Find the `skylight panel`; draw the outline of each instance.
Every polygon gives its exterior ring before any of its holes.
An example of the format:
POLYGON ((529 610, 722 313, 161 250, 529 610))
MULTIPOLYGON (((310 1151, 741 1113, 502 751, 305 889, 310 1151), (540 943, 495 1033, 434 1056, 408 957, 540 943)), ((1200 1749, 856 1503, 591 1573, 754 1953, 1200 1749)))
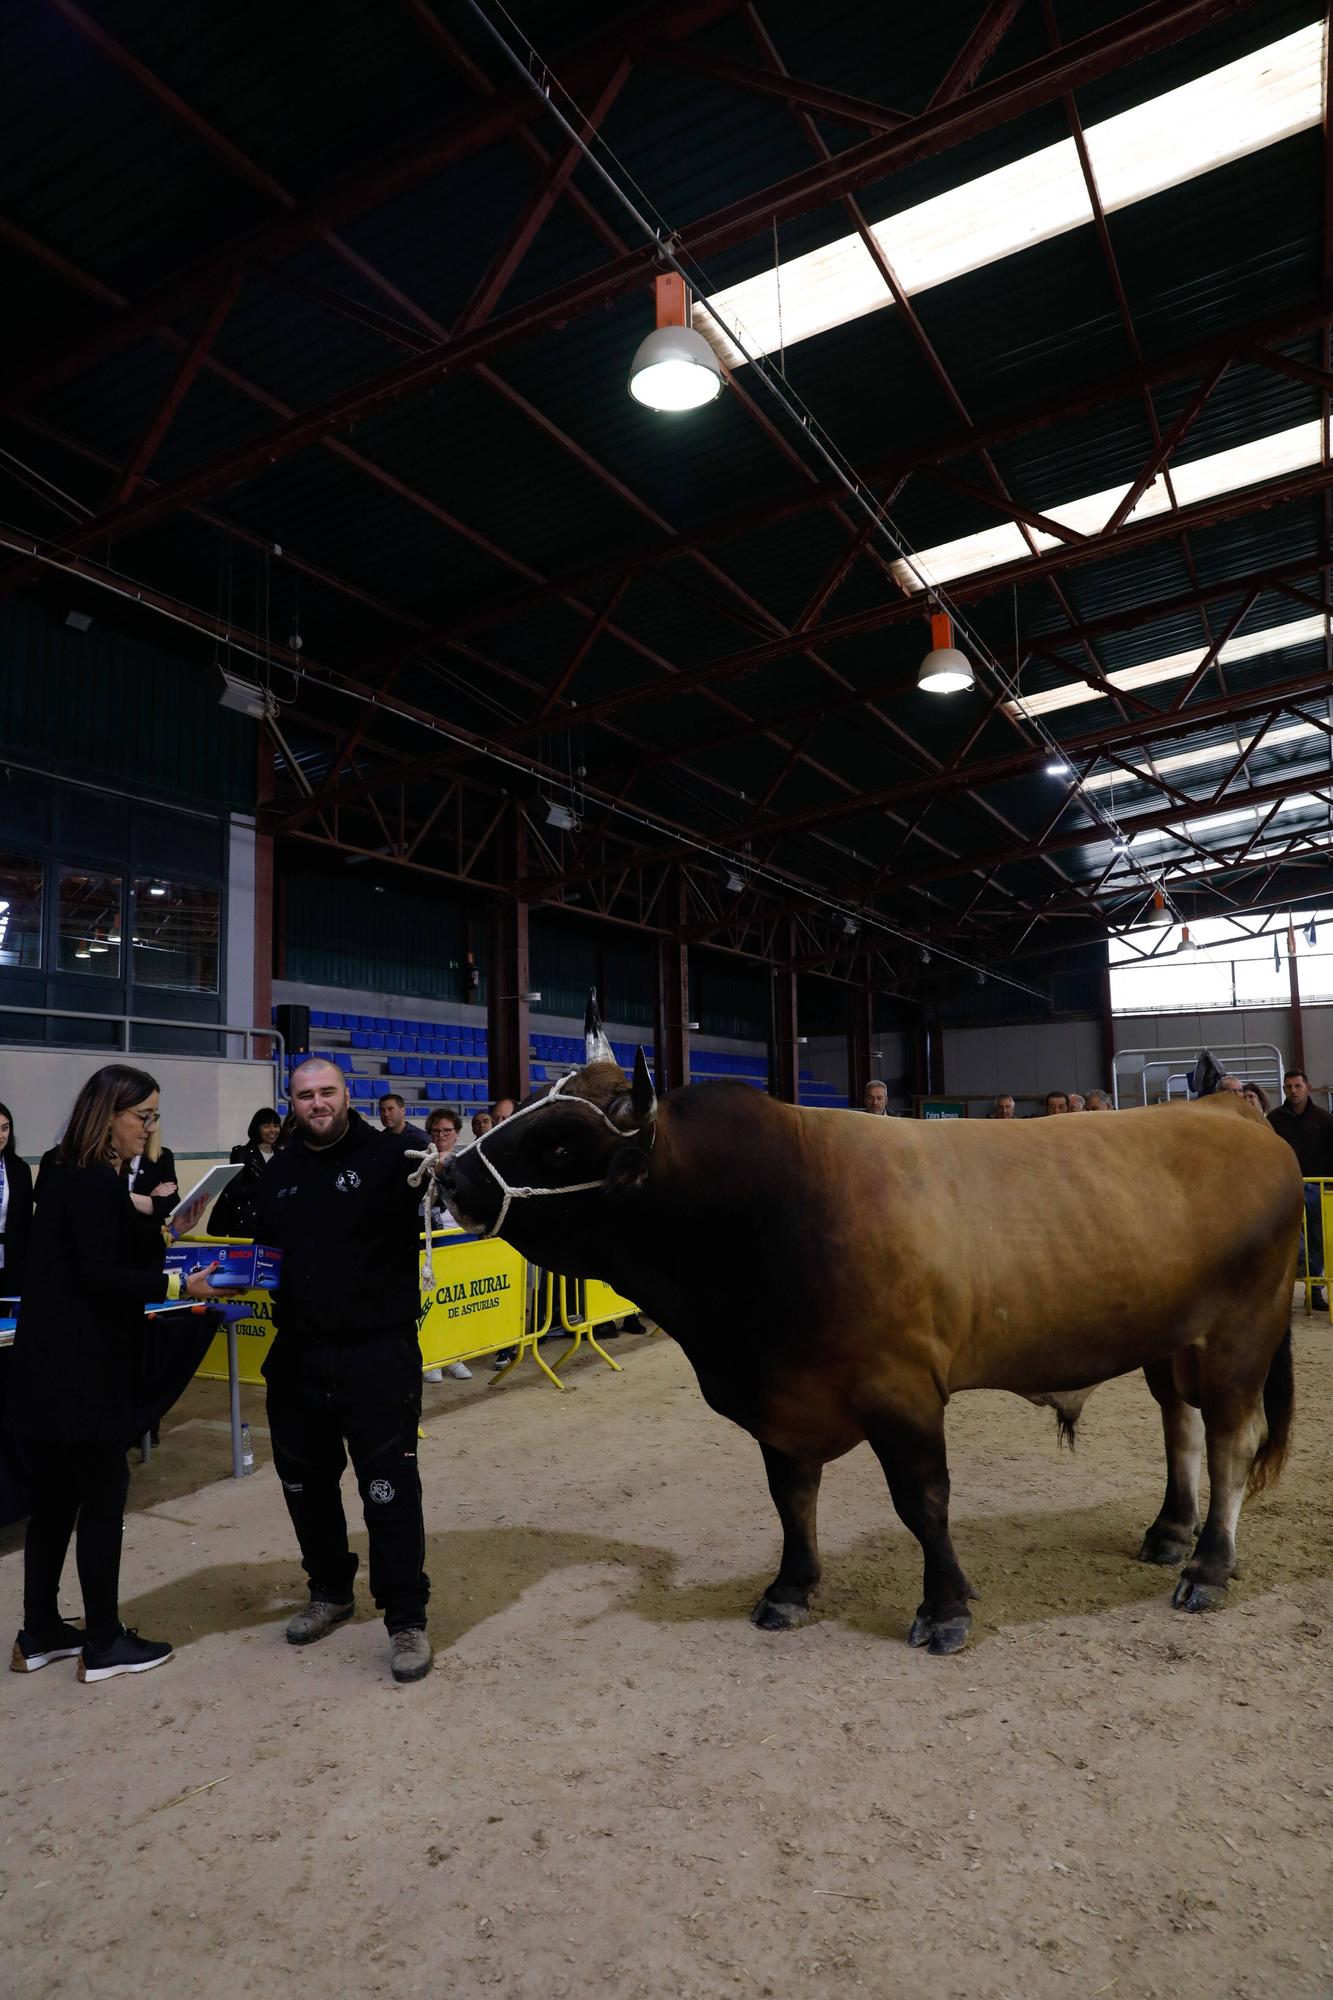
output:
MULTIPOLYGON (((1250 748, 1258 737, 1251 736, 1176 753, 1133 766, 1137 776, 1147 783, 1207 764, 1235 759, 1250 748)), ((1304 738, 1324 735, 1315 724, 1297 723, 1286 727, 1271 729, 1261 738, 1264 750, 1278 748, 1304 738)), ((1121 768, 1094 773, 1081 781, 1080 789, 1087 791, 1112 790, 1117 784, 1124 785, 1134 782, 1131 774, 1121 768)))
MULTIPOLYGON (((1319 124, 1322 113, 1323 22, 1316 22, 1264 48, 1087 129, 1085 134, 1103 206, 1112 212, 1319 124)), ((1073 141, 1069 138, 879 222, 871 230, 909 296, 919 293, 1093 221, 1073 141)), ((770 353, 892 304, 881 276, 860 238, 854 233, 713 295, 709 304, 753 355, 770 353)), ((743 366, 743 357, 700 302, 694 308, 695 323, 730 366, 743 366)))
MULTIPOLYGON (((1316 614, 1281 626, 1238 636, 1222 647, 1218 658, 1225 665, 1323 639, 1326 620, 1316 614)), ((1209 649, 1202 646, 1126 669, 1112 670, 1105 678, 1121 690, 1137 690, 1193 675, 1209 649)), ((1100 691, 1082 681, 1064 684, 1004 704, 1009 713, 1034 717, 1103 699, 1100 691)))
MULTIPOLYGON (((1188 504, 1264 482, 1320 462, 1320 423, 1316 420, 1169 468, 1178 502, 1188 504)), ((892 575, 909 593, 1030 557, 1029 544, 1016 526, 1007 522, 918 552, 892 565, 892 575)), ((1051 518, 1086 535, 1100 532, 1130 488, 1127 482, 1112 488, 1042 510, 1051 518)), ((1171 502, 1164 477, 1153 480, 1127 518, 1134 523, 1167 511, 1171 502)), ((1057 546, 1057 538, 1033 528, 1030 534, 1038 552, 1057 546)))

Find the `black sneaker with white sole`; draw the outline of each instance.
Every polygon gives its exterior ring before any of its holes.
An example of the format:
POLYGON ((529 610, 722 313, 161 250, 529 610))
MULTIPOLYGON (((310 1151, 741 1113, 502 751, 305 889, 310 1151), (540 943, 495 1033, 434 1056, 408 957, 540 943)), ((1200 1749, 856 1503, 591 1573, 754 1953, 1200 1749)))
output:
POLYGON ((173 1657, 173 1649, 169 1642, 157 1642, 141 1638, 136 1631, 126 1628, 109 1645, 98 1648, 83 1646, 77 1677, 82 1682, 96 1682, 127 1674, 141 1673, 162 1665, 173 1657))
POLYGON ((56 1661, 77 1656, 82 1651, 85 1634, 79 1629, 62 1621, 48 1633, 35 1635, 23 1629, 16 1635, 11 1656, 11 1670, 17 1672, 34 1672, 56 1661))

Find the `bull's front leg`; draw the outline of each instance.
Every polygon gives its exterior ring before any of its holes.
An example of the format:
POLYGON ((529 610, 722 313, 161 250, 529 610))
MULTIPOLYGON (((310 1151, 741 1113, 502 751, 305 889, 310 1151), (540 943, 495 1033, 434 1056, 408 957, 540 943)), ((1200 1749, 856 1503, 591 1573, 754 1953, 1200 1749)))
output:
POLYGON ((868 1438, 883 1468, 896 1513, 921 1545, 924 1560, 922 1600, 908 1634, 908 1643, 936 1654, 956 1653, 965 1645, 973 1622, 968 1603, 975 1595, 961 1568, 951 1541, 948 1518, 950 1488, 944 1434, 943 1408, 929 1416, 879 1415, 866 1424, 868 1438))
POLYGON ((761 1442, 770 1491, 783 1528, 783 1546, 780 1570, 751 1613, 752 1621, 764 1630, 791 1630, 808 1622, 811 1615, 810 1599, 819 1584, 820 1572, 816 1530, 817 1503, 822 1469, 820 1462, 793 1457, 761 1442))

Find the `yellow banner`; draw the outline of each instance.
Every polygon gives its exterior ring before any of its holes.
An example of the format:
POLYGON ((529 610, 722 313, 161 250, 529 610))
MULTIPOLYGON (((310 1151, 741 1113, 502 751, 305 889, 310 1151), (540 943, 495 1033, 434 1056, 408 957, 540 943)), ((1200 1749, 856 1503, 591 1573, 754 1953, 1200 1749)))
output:
POLYGON ((438 1367, 456 1360, 464 1360, 516 1344, 524 1332, 528 1264, 518 1252, 499 1239, 455 1239, 447 1235, 436 1240, 434 1258, 436 1284, 432 1292, 423 1291, 419 1336, 424 1367, 438 1367))
MULTIPOLYGON (((423 1368, 441 1366, 455 1360, 468 1359, 516 1344, 524 1332, 527 1266, 520 1254, 500 1240, 473 1240, 447 1234, 436 1239, 434 1251, 435 1287, 429 1292, 422 1288, 422 1308, 418 1326, 423 1368)), ((231 1296, 238 1315, 236 1323, 239 1380, 247 1385, 261 1385, 263 1364, 274 1337, 275 1301, 269 1293, 254 1292, 231 1296)), ((209 1380, 228 1380, 226 1330, 213 1338, 196 1375, 209 1380)), ((632 1308, 617 1305, 601 1315, 609 1318, 632 1308)))

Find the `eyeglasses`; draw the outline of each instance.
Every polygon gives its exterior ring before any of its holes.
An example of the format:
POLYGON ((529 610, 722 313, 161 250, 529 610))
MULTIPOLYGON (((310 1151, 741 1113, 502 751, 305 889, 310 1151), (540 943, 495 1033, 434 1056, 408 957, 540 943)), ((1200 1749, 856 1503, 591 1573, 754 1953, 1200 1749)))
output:
POLYGON ((156 1110, 142 1111, 134 1108, 130 1115, 134 1116, 139 1120, 145 1131, 151 1130, 160 1123, 160 1112, 156 1110))

